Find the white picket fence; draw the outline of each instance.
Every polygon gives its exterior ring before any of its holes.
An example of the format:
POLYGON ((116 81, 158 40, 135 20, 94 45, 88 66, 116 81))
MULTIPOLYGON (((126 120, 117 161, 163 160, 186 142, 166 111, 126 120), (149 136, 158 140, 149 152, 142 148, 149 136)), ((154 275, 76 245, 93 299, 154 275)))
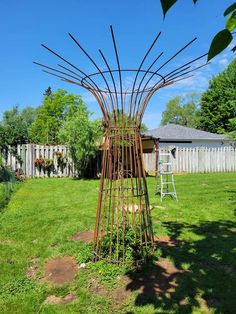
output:
MULTIPOLYGON (((232 147, 220 147, 214 148, 204 147, 184 148, 176 147, 176 158, 172 158, 172 168, 174 173, 179 173, 183 172, 190 173, 199 173, 222 172, 236 172, 236 149, 232 147)), ((150 154, 144 154, 144 158, 146 170, 149 174, 155 172, 156 157, 154 152, 150 154)), ((167 149, 159 149, 163 152, 167 149)))
POLYGON ((21 168, 26 176, 34 178, 37 177, 48 177, 48 173, 43 171, 43 169, 40 170, 36 167, 34 162, 36 159, 41 157, 45 159, 52 159, 54 163, 54 171, 50 173, 50 177, 61 177, 74 176, 76 173, 73 164, 72 160, 69 154, 69 149, 65 146, 61 145, 55 146, 49 146, 29 144, 23 144, 17 146, 17 155, 21 157, 21 161, 18 160, 13 154, 9 152, 7 158, 7 165, 11 167, 14 170, 21 168), (62 156, 67 160, 66 165, 63 170, 59 165, 58 160, 56 154, 58 152, 62 153, 62 156))

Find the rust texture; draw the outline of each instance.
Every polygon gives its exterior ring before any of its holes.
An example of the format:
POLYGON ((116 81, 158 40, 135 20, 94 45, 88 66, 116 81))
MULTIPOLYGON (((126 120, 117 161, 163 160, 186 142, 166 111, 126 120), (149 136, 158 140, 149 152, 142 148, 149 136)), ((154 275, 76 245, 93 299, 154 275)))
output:
POLYGON ((140 129, 144 113, 150 99, 157 90, 181 80, 189 78, 194 71, 206 65, 206 62, 199 66, 199 60, 203 58, 208 54, 202 55, 172 70, 168 69, 169 63, 193 43, 196 38, 190 41, 173 55, 162 62, 161 65, 157 65, 163 57, 163 52, 159 53, 148 67, 143 67, 146 60, 162 33, 157 35, 144 56, 139 66, 135 69, 127 69, 121 68, 117 46, 112 26, 110 26, 111 36, 116 64, 115 68, 110 66, 103 52, 99 48, 99 53, 102 60, 102 69, 75 38, 69 33, 71 39, 81 51, 91 62, 96 69, 94 73, 88 74, 67 60, 58 53, 44 45, 41 45, 64 62, 56 68, 36 62, 34 63, 44 68, 44 72, 51 74, 65 81, 85 88, 94 95, 102 111, 105 130, 105 141, 103 147, 102 168, 94 234, 94 251, 95 261, 102 258, 107 258, 112 262, 120 263, 125 260, 127 249, 127 233, 132 235, 139 247, 135 248, 140 251, 154 248, 154 241, 150 207, 142 151, 142 145, 140 129), (191 66, 197 62, 197 66, 191 66))

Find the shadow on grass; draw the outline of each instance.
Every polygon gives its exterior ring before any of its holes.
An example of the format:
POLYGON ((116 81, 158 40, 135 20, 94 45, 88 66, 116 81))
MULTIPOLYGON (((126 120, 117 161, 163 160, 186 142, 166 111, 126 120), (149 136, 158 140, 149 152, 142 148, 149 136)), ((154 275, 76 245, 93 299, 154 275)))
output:
POLYGON ((141 270, 137 272, 131 271, 127 273, 129 281, 126 287, 127 290, 136 291, 138 292, 135 302, 136 307, 151 304, 157 309, 162 309, 164 313, 193 313, 193 310, 200 307, 203 313, 210 313, 210 308, 214 308, 216 314, 236 313, 236 260, 235 255, 236 231, 235 224, 231 221, 214 221, 212 222, 203 222, 198 225, 194 225, 182 223, 166 222, 164 224, 168 231, 171 240, 174 241, 184 233, 188 241, 179 241, 176 246, 161 245, 162 257, 157 263, 153 261, 148 264, 142 266, 141 270))

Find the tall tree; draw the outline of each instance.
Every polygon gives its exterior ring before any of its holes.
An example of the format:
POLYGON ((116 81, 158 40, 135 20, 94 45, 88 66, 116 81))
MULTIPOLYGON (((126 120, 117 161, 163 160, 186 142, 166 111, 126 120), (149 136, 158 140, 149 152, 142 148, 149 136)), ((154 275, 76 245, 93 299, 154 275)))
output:
POLYGON ((161 125, 165 125, 169 123, 179 124, 183 124, 181 122, 182 119, 181 114, 181 97, 179 96, 177 96, 170 100, 169 100, 167 104, 165 109, 162 114, 161 125))
POLYGON ((49 86, 45 91, 43 95, 46 96, 50 96, 52 93, 51 87, 49 86))
POLYGON ((29 133, 28 133, 30 125, 32 124, 35 118, 35 108, 27 107, 20 111, 18 107, 16 106, 11 109, 4 112, 3 114, 3 118, 0 125, 0 140, 1 146, 5 144, 8 145, 15 145, 19 143, 25 143, 29 141, 29 133))
POLYGON ((210 81, 209 86, 206 92, 202 96, 201 101, 200 118, 199 127, 204 130, 215 133, 224 133, 231 132, 232 130, 234 118, 236 117, 236 59, 234 59, 225 70, 215 77, 210 81))
POLYGON ((235 118, 229 119, 229 131, 227 133, 228 137, 236 141, 236 116, 235 118))
POLYGON ((198 109, 199 95, 197 94, 190 94, 185 97, 176 96, 168 102, 165 109, 162 114, 162 116, 161 125, 165 125, 169 123, 172 123, 181 125, 189 127, 196 127, 198 123, 199 116, 198 113, 198 109))
POLYGON ((96 155, 97 149, 98 151, 99 142, 102 138, 103 130, 102 124, 100 120, 90 121, 91 113, 87 111, 86 105, 82 102, 80 102, 76 109, 70 105, 67 110, 66 119, 63 123, 63 127, 60 129, 59 136, 62 142, 66 143, 69 147, 72 158, 77 170, 78 176, 83 178, 86 174, 87 168, 91 161, 96 155))
POLYGON ((44 144, 58 144, 62 142, 59 136, 58 136, 60 128, 61 128, 66 117, 68 110, 75 110, 80 107, 81 103, 83 103, 81 97, 72 94, 68 94, 65 90, 58 89, 55 93, 45 93, 42 106, 38 107, 35 122, 31 125, 30 132, 30 137, 32 142, 44 144))

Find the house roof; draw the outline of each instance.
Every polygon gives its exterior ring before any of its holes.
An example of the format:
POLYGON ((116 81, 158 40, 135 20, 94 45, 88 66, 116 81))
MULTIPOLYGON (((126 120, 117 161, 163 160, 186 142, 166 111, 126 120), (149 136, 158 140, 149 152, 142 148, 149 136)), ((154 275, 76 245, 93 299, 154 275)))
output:
POLYGON ((227 140, 227 138, 222 134, 216 134, 199 130, 178 125, 174 124, 168 124, 168 125, 158 128, 150 130, 144 132, 145 135, 154 137, 155 138, 160 138, 160 140, 227 140))

